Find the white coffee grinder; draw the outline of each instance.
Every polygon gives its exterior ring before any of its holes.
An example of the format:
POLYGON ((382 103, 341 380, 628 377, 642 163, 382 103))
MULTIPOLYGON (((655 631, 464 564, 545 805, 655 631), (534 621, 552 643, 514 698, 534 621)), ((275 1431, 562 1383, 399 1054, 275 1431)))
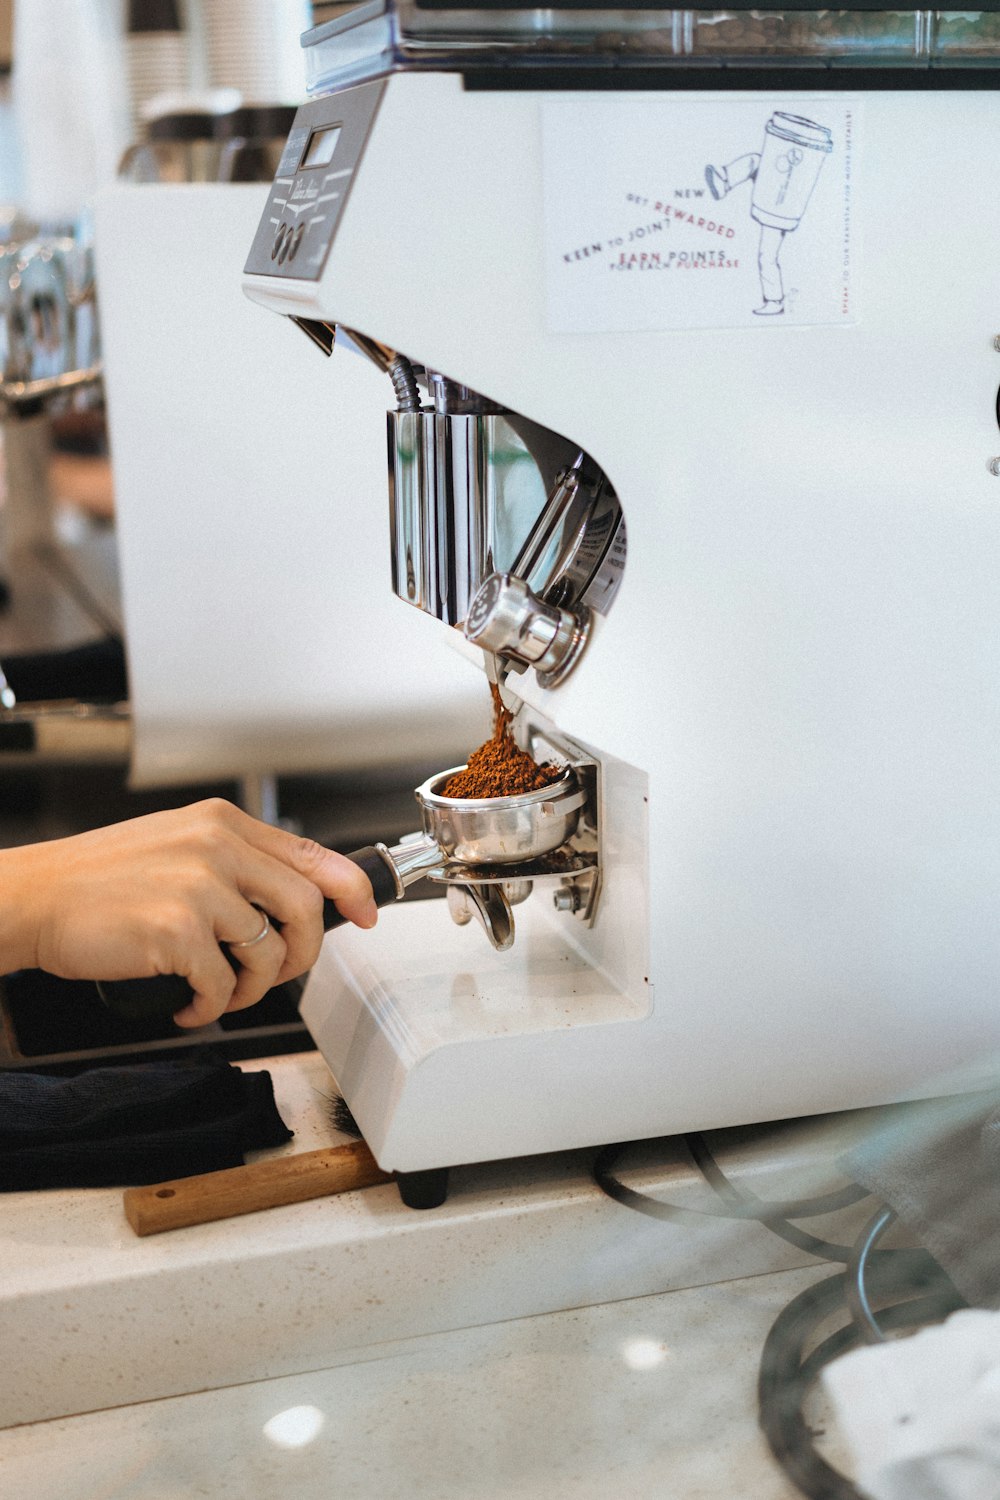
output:
MULTIPOLYGON (((1000 433, 1000 198, 991 188, 1000 154, 1000 24, 992 12, 679 10, 485 9, 374 0, 304 35, 313 97, 300 109, 246 266, 246 294, 297 322, 336 360, 369 357, 387 372, 393 586, 501 686, 520 746, 566 766, 578 803, 556 850, 499 865, 470 856, 458 830, 433 870, 450 897, 388 908, 374 933, 343 929, 328 940, 303 1002, 307 1022, 379 1164, 398 1172, 864 1106, 993 1083, 1000 1032, 1000 433)), ((382 455, 372 453, 370 504, 382 504, 382 455)), ((323 379, 321 362, 302 352, 302 379, 323 379)), ((422 799, 447 824, 432 778, 422 799)))

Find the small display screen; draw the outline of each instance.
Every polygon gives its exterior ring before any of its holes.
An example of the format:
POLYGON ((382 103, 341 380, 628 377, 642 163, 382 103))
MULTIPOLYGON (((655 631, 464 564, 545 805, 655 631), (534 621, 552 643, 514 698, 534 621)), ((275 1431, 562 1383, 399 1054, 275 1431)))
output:
POLYGON ((342 129, 339 125, 315 130, 310 137, 300 166, 306 168, 329 164, 333 157, 342 129))

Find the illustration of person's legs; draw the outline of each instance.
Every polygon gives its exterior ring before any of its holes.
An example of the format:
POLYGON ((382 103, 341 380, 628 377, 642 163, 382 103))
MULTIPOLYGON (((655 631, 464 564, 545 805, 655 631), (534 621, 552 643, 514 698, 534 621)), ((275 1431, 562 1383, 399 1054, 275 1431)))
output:
POLYGON ((785 236, 785 231, 772 226, 761 224, 758 254, 758 266, 763 299, 763 305, 754 309, 755 315, 766 316, 779 314, 784 312, 784 288, 779 259, 785 236))
POLYGON ((760 153, 751 153, 740 157, 726 165, 718 167, 710 164, 705 169, 705 179, 711 193, 716 200, 720 200, 730 191, 747 181, 753 180, 756 176, 760 161, 760 153))

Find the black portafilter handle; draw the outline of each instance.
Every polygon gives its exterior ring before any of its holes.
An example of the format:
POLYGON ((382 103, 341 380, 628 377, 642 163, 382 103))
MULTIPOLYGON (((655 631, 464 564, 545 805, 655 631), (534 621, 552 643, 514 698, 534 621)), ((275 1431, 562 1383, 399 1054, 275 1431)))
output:
MULTIPOLYGON (((441 861, 442 856, 432 839, 415 839, 391 849, 381 844, 364 847, 345 856, 361 868, 370 880, 376 905, 382 908, 404 895, 404 887, 441 861)), ((97 982, 98 991, 105 1004, 120 1016, 131 1019, 151 1019, 171 1016, 191 1002, 194 992, 186 979, 179 975, 158 975, 146 977, 97 982)), ((332 899, 324 899, 323 922, 324 931, 329 931, 347 921, 332 899)), ((234 969, 239 970, 239 959, 223 942, 220 947, 234 969)), ((271 923, 280 931, 280 923, 271 923)))

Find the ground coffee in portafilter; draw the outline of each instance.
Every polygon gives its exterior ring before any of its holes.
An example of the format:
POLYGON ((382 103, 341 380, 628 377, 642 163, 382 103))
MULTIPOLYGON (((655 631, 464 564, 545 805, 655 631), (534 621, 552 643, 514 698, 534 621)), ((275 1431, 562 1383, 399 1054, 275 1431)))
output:
POLYGON ((494 712, 494 730, 491 739, 470 755, 466 768, 452 776, 440 790, 440 794, 449 797, 468 799, 490 798, 522 794, 549 785, 563 774, 563 767, 549 763, 539 766, 528 753, 520 749, 515 742, 510 728, 512 715, 504 706, 496 684, 491 684, 494 712))

